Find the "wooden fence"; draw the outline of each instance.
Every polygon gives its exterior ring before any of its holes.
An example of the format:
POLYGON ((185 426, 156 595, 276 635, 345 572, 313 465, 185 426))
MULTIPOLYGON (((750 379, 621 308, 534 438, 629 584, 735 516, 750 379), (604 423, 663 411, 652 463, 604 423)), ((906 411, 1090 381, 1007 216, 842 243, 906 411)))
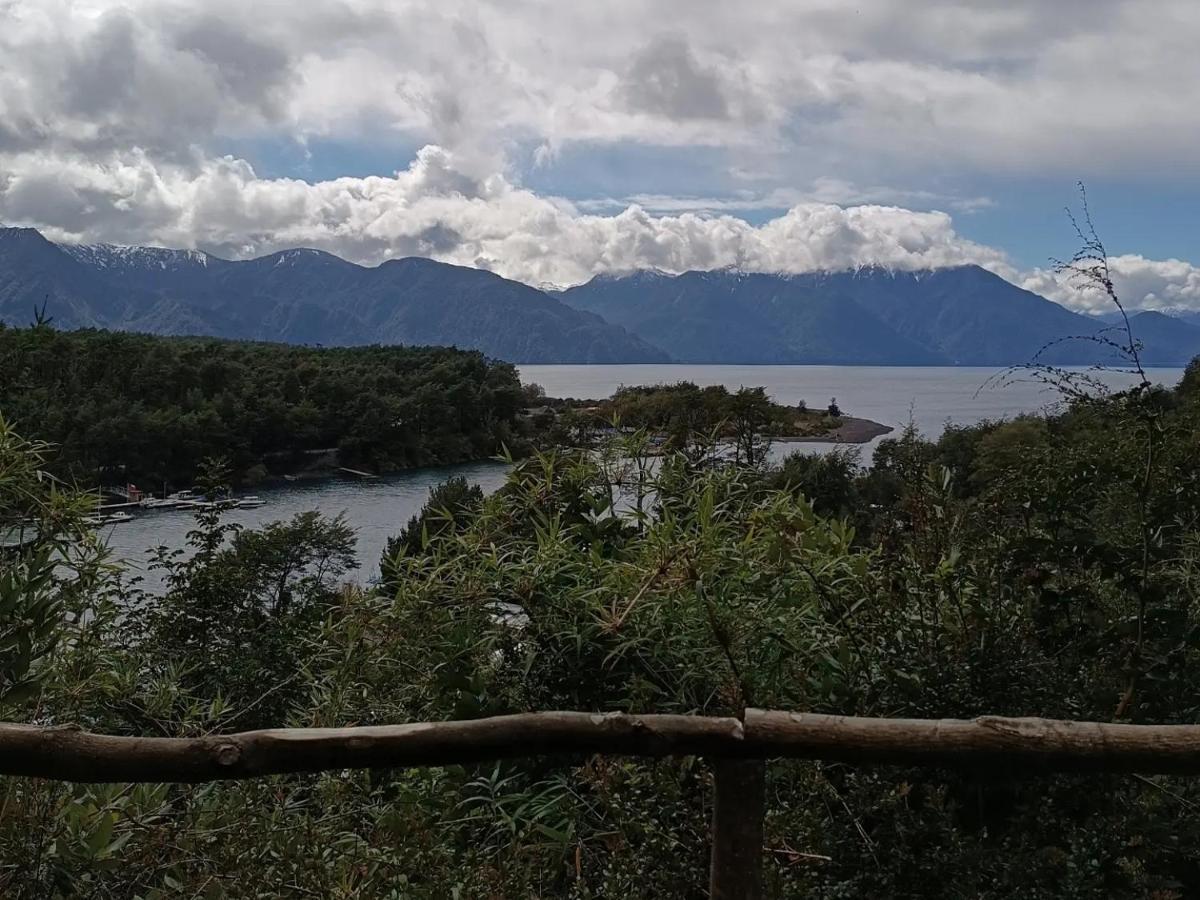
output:
POLYGON ((712 898, 754 900, 762 896, 762 856, 766 758, 803 758, 859 764, 892 764, 981 769, 1018 775, 1055 771, 1085 771, 1200 774, 1200 726, 1150 726, 986 716, 972 720, 873 719, 749 709, 742 718, 545 712, 462 721, 319 729, 275 729, 193 738, 157 738, 98 735, 74 727, 0 724, 0 773, 81 782, 197 782, 368 767, 438 766, 528 756, 577 753, 653 757, 700 754, 710 760, 715 781, 710 886, 712 898))

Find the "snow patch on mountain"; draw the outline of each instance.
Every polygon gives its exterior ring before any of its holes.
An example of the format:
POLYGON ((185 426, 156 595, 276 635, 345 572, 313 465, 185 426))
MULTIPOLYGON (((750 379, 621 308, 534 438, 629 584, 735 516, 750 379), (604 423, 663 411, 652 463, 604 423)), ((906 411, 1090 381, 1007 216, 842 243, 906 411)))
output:
POLYGON ((195 250, 109 244, 60 244, 61 249, 81 263, 103 269, 170 269, 193 265, 208 266, 210 258, 206 252, 195 250))

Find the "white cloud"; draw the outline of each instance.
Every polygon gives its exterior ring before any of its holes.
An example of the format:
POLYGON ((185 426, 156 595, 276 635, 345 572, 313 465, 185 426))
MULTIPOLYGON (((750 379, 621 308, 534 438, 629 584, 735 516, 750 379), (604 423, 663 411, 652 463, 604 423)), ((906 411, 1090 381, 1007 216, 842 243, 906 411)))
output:
POLYGON ((204 160, 188 165, 157 165, 146 153, 114 154, 102 160, 86 157, 48 159, 35 153, 8 157, 0 184, 0 219, 37 226, 52 238, 70 241, 114 240, 199 248, 234 256, 251 256, 293 246, 318 247, 367 264, 394 256, 427 255, 450 262, 483 267, 526 282, 575 283, 598 273, 649 267, 678 271, 735 265, 749 270, 796 272, 877 264, 909 269, 977 262, 1007 272, 1004 254, 958 236, 949 215, 876 205, 845 207, 819 202, 803 202, 758 227, 732 215, 653 215, 635 205, 613 215, 587 214, 562 198, 540 196, 496 174, 480 176, 463 171, 451 151, 427 145, 408 168, 392 177, 343 178, 312 184, 294 179, 260 179, 245 162, 230 158, 204 160))
MULTIPOLYGON (((390 177, 340 178, 311 184, 297 179, 261 179, 246 162, 230 157, 157 162, 146 152, 91 154, 0 153, 0 222, 37 226, 51 238, 71 242, 110 241, 205 249, 223 256, 248 257, 297 246, 317 247, 368 265, 405 255, 423 255, 454 263, 481 267, 531 284, 580 282, 598 273, 650 268, 677 271, 734 266, 753 271, 796 272, 878 265, 907 270, 976 263, 1020 285, 1083 312, 1107 312, 1108 301, 1079 283, 1043 268, 1020 274, 1002 251, 962 237, 949 214, 874 203, 843 205, 819 199, 819 193, 852 199, 866 194, 843 185, 823 185, 805 194, 777 193, 767 202, 774 207, 792 203, 785 213, 756 226, 732 214, 672 209, 672 198, 647 198, 658 214, 637 203, 606 214, 518 186, 501 173, 481 174, 448 149, 429 145, 403 170, 390 177)), ((1200 310, 1200 268, 1179 259, 1155 260, 1120 254, 1109 259, 1117 291, 1130 309, 1200 310)), ((754 198, 711 202, 715 208, 754 208, 754 198)))
POLYGON ((842 206, 861 205, 900 205, 946 207, 959 212, 970 213, 993 206, 996 202, 986 196, 964 197, 921 190, 911 190, 881 186, 860 187, 845 180, 828 177, 814 179, 809 189, 778 188, 764 193, 743 190, 724 197, 675 196, 663 194, 634 194, 619 198, 595 198, 576 202, 580 208, 590 211, 606 211, 635 204, 653 212, 739 212, 757 210, 782 210, 796 205, 816 203, 842 206))
MULTIPOLYGON (((1123 305, 1129 310, 1200 311, 1200 267, 1179 259, 1153 260, 1134 254, 1110 256, 1108 263, 1115 290, 1123 305)), ((1065 273, 1037 269, 1023 277, 1021 286, 1080 311, 1091 313, 1113 312, 1113 305, 1106 295, 1084 280, 1065 273)))
POLYGON ((258 0, 1 0, 0 63, 0 145, 142 147, 153 152, 181 154, 198 141, 219 152, 221 138, 260 134, 284 136, 404 134, 495 163, 514 139, 552 148, 574 142, 639 142, 683 147, 704 144, 749 154, 754 166, 790 180, 807 168, 807 182, 840 167, 839 177, 885 181, 888 166, 907 165, 929 172, 950 166, 1084 175, 1190 162, 1200 131, 1191 103, 1200 85, 1199 6, 1190 0, 1162 0, 1148 13, 1144 0, 951 2, 947 0, 860 0, 851 11, 841 2, 722 4, 677 0, 618 0, 600 5, 552 0, 258 0))
POLYGON ((51 0, 35 3, 18 0, 3 11, 4 28, 0 29, 0 117, 7 122, 7 134, 0 137, 0 148, 67 148, 105 150, 134 144, 168 157, 187 152, 192 144, 218 133, 235 134, 280 123, 297 83, 294 59, 285 48, 200 7, 193 13, 163 3, 137 12, 119 5, 85 15, 77 5, 51 0))
MULTIPOLYGON (((1038 270, 1018 277, 1002 252, 963 239, 948 215, 902 207, 969 212, 992 201, 960 187, 978 176, 1190 178, 1200 131, 1192 100, 1200 90, 1200 3, 1182 0, 1062 0, 1051 5, 1039 0, 868 0, 722 4, 692 0, 614 0, 601 4, 524 0, 0 0, 0 220, 33 224, 60 238, 199 246, 239 257, 293 245, 320 246, 366 263, 413 252, 485 267, 528 281, 575 282, 597 272, 651 265, 673 270, 730 264, 787 271, 877 263, 909 268, 977 261, 1083 310, 1095 301, 1038 270), (514 162, 531 152, 536 164, 552 170, 564 148, 667 147, 681 161, 698 146, 715 155, 713 184, 631 187, 617 170, 596 193, 621 199, 574 204, 524 188, 514 162), (351 145, 430 145, 395 177, 343 178, 314 182, 261 177, 230 148, 321 138, 351 145), (729 213, 758 209, 789 211, 757 228, 729 213)), ((1192 264, 1128 256, 1114 261, 1119 283, 1134 307, 1200 306, 1192 264)))

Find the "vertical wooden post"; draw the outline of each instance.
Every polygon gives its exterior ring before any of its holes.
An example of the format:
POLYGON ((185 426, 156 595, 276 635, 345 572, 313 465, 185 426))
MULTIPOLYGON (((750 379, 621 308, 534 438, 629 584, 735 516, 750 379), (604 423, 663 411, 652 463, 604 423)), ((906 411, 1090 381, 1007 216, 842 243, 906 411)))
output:
POLYGON ((765 764, 764 760, 710 759, 714 780, 714 796, 712 826, 712 849, 710 875, 710 900, 760 900, 763 896, 763 829, 765 810, 765 764))

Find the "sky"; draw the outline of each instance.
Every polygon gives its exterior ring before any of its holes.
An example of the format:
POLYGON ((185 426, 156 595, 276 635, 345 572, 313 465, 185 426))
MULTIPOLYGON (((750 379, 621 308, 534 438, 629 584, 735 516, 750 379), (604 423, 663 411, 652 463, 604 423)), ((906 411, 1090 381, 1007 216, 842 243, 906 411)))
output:
POLYGON ((1193 0, 977 0, 761 0, 743 4, 704 0, 430 0, 0 0, 0 224, 35 226, 53 240, 187 247, 241 259, 296 246, 317 247, 364 264, 415 254, 483 268, 533 284, 574 285, 602 272, 717 268, 791 272, 878 265, 909 269, 975 263, 1082 311, 1101 311, 1103 299, 1054 272, 1050 259, 1069 257, 1079 245, 1063 207, 1079 208, 1082 180, 1121 295, 1130 307, 1200 309, 1200 114, 1200 4, 1193 0))

